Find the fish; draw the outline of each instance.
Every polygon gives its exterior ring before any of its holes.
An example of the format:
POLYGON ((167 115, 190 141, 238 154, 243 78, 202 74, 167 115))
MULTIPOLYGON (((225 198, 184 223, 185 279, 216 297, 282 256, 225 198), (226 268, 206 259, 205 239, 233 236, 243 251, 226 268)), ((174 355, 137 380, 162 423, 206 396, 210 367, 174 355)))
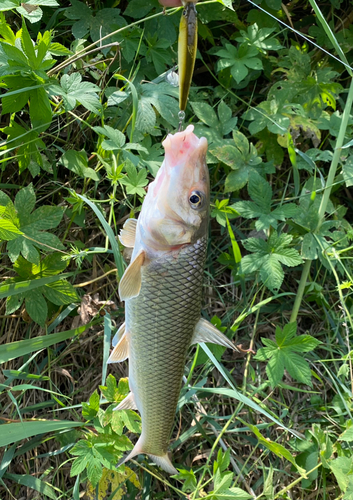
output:
POLYGON ((185 111, 195 64, 197 48, 197 20, 196 1, 182 0, 184 7, 181 18, 179 27, 178 50, 179 83, 179 107, 181 111, 185 111))
POLYGON ((119 298, 125 302, 125 322, 119 329, 113 342, 115 346, 107 363, 116 363, 128 358, 130 393, 114 410, 137 409, 141 415, 142 433, 133 449, 118 465, 142 453, 147 455, 159 466, 170 474, 178 474, 168 455, 168 446, 173 427, 188 350, 191 345, 200 342, 211 342, 237 350, 230 340, 201 316, 203 276, 208 243, 208 232, 210 197, 210 186, 208 169, 206 164, 207 138, 197 138, 192 124, 183 131, 168 135, 164 141, 165 157, 155 179, 149 185, 138 220, 130 218, 124 224, 119 236, 121 243, 125 246, 133 249, 131 260, 119 283, 119 298))

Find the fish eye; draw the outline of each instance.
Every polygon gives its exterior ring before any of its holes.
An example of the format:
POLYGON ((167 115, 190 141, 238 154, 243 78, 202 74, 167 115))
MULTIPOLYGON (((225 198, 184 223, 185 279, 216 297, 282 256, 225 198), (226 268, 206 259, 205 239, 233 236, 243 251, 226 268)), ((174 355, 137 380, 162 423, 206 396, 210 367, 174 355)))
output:
POLYGON ((201 192, 197 191, 192 191, 189 197, 189 203, 192 209, 198 209, 202 207, 203 203, 203 196, 201 192))

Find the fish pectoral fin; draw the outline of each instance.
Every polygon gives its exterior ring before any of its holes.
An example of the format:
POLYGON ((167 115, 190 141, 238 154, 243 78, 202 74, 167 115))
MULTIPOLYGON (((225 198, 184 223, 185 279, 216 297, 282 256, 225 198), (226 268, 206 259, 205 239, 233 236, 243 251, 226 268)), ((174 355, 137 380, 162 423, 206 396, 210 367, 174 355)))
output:
POLYGON ((127 359, 129 355, 128 351, 129 343, 128 345, 128 340, 126 332, 124 332, 118 343, 114 348, 108 359, 107 363, 116 363, 121 362, 127 359))
POLYGON ((118 343, 123 335, 124 335, 125 331, 125 321, 119 328, 115 335, 114 336, 112 342, 112 346, 115 347, 118 343))
POLYGON ((145 251, 141 250, 127 268, 124 273, 120 281, 119 286, 119 293, 120 299, 125 301, 128 299, 138 296, 141 286, 141 268, 144 262, 145 258, 145 251))
POLYGON ((119 236, 118 236, 120 241, 125 247, 132 248, 135 246, 135 240, 136 232, 137 220, 132 218, 126 220, 123 226, 123 228, 120 232, 119 236))
POLYGON ((202 318, 198 322, 195 328, 194 334, 192 340, 192 344, 203 342, 208 342, 224 346, 232 349, 237 351, 237 349, 230 340, 213 325, 208 321, 202 318))
POLYGON ((168 473, 172 475, 178 474, 178 472, 174 467, 171 462, 169 457, 167 453, 163 456, 158 456, 150 454, 147 455, 160 467, 168 473))
POLYGON ((112 409, 115 410, 122 410, 127 409, 136 410, 137 408, 135 401, 134 396, 132 392, 131 391, 120 404, 114 408, 112 409))

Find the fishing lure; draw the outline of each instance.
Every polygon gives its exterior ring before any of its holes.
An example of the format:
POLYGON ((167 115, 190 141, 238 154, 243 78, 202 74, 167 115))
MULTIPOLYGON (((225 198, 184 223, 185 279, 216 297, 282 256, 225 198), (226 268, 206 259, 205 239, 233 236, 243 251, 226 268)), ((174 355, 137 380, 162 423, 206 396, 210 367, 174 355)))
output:
POLYGON ((181 112, 185 111, 195 63, 197 48, 197 20, 196 1, 182 0, 184 7, 180 22, 179 30, 178 49, 179 82, 179 107, 181 112))

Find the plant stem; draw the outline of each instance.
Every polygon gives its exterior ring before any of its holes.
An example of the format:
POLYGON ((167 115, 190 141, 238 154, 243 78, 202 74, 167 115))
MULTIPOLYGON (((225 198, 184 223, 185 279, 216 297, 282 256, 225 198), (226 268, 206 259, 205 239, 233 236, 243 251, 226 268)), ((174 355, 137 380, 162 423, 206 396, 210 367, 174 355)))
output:
MULTIPOLYGON (((343 112, 342 119, 334 153, 328 175, 324 192, 319 209, 319 221, 315 233, 318 232, 324 219, 325 214, 334 182, 344 141, 349 118, 353 102, 353 78, 351 81, 348 93, 346 104, 343 112)), ((302 300, 307 279, 310 269, 312 261, 311 260, 307 260, 304 265, 299 285, 290 320, 290 322, 296 321, 302 300)))
POLYGON ((307 260, 304 265, 302 272, 301 278, 299 284, 297 294, 292 311, 290 319, 290 323, 296 321, 302 300, 304 292, 312 261, 313 260, 307 260))

